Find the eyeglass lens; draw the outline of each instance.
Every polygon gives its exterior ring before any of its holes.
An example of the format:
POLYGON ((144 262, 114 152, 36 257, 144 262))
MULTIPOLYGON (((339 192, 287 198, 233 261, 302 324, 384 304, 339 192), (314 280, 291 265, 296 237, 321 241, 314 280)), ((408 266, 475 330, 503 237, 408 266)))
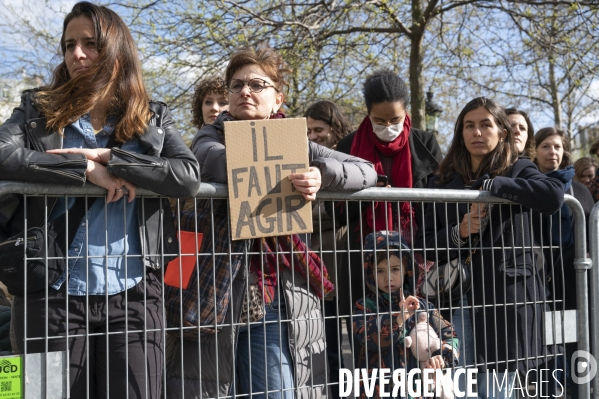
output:
POLYGON ((270 86, 263 80, 255 78, 257 79, 252 79, 248 81, 244 81, 237 79, 232 80, 229 86, 229 91, 233 93, 240 93, 247 82, 250 91, 255 92, 261 92, 265 88, 270 86))

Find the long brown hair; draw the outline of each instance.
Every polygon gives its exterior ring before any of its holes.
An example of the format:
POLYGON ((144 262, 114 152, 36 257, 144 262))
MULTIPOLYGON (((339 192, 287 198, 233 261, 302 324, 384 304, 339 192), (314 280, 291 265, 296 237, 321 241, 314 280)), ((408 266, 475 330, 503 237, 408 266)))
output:
POLYGON ((525 155, 531 159, 534 159, 535 155, 535 148, 536 148, 534 140, 534 134, 535 134, 533 125, 528 115, 525 111, 520 110, 516 108, 506 108, 505 111, 507 116, 512 115, 521 115, 524 119, 527 125, 527 140, 523 151, 524 155, 525 155))
POLYGON ((485 173, 489 173, 491 178, 506 173, 519 157, 514 144, 514 136, 508 119, 503 108, 492 100, 484 97, 478 97, 469 102, 462 110, 457 119, 454 130, 454 135, 447 155, 441 163, 437 172, 440 185, 452 180, 456 174, 461 176, 465 182, 475 180, 485 173), (492 115, 499 130, 505 132, 505 136, 491 152, 484 157, 476 171, 472 172, 471 158, 465 144, 463 135, 465 114, 481 107, 485 109, 492 115))
POLYGON ((64 58, 62 63, 54 70, 51 84, 36 94, 36 102, 40 111, 46 118, 46 126, 48 130, 62 132, 63 128, 77 120, 80 116, 89 112, 104 98, 109 97, 107 114, 117 115, 117 122, 115 129, 116 138, 122 142, 128 141, 136 134, 143 134, 151 117, 151 113, 148 106, 149 99, 143 82, 141 65, 135 44, 128 28, 119 16, 110 9, 87 2, 78 2, 64 20, 62 37, 60 42, 63 58, 66 52, 65 33, 68 25, 74 18, 85 17, 91 20, 95 28, 96 47, 98 52, 98 59, 88 70, 71 79, 64 58))

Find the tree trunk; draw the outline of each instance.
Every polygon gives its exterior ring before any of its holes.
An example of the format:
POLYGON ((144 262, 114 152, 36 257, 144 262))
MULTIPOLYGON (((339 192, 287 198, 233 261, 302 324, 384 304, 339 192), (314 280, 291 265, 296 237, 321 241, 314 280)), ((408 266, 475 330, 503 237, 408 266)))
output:
POLYGON ((412 127, 424 130, 426 127, 425 104, 423 65, 423 51, 422 46, 425 30, 425 21, 423 21, 421 2, 420 0, 412 0, 412 17, 413 23, 412 30, 410 58, 409 73, 411 97, 411 111, 412 127))
POLYGON ((551 53, 549 56, 549 76, 552 104, 553 109, 554 113, 554 119, 555 127, 561 128, 562 124, 562 114, 561 103, 559 97, 559 93, 555 75, 555 58, 551 53))

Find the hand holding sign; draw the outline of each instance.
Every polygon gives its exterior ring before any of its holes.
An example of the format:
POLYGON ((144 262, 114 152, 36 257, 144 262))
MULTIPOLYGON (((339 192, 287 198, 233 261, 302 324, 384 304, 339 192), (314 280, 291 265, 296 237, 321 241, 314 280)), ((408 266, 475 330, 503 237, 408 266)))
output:
POLYGON ((321 174, 319 169, 315 167, 310 167, 309 172, 303 173, 294 173, 289 175, 288 177, 296 189, 297 191, 301 192, 306 200, 311 201, 316 200, 316 194, 320 188, 322 182, 321 178, 321 174))
POLYGON ((306 122, 304 118, 290 119, 235 121, 225 122, 225 131, 229 200, 229 212, 231 219, 232 240, 312 232, 312 222, 311 207, 308 201, 314 199, 321 185, 320 169, 308 165, 308 142, 306 134, 306 122))

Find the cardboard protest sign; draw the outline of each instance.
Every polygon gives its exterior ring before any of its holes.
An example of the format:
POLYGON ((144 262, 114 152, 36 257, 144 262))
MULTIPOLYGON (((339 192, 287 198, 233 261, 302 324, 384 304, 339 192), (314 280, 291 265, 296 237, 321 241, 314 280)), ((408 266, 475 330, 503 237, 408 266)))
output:
POLYGON ((293 186, 287 176, 292 173, 309 171, 308 150, 308 141, 306 133, 306 122, 304 118, 225 122, 225 132, 229 201, 229 210, 233 240, 312 232, 311 204, 293 186))

